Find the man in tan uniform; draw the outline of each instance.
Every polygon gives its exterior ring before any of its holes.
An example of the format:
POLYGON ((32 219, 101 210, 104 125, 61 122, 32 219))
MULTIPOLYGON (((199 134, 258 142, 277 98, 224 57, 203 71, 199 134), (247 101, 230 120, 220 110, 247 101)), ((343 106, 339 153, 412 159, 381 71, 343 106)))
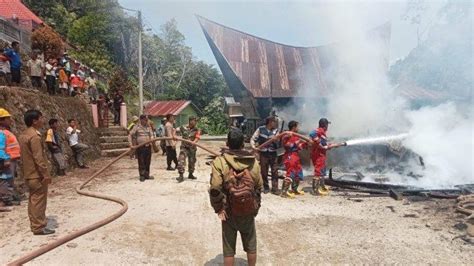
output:
POLYGON ((20 135, 19 140, 22 153, 21 159, 23 167, 23 175, 29 190, 28 215, 29 215, 31 231, 36 235, 46 235, 55 233, 56 231, 46 228, 47 222, 45 211, 46 211, 48 186, 51 182, 51 178, 47 166, 47 158, 45 154, 40 132, 38 131, 43 125, 43 117, 41 112, 37 110, 28 110, 24 115, 24 119, 25 123, 28 128, 20 135))
POLYGON ((263 182, 258 161, 252 154, 241 149, 244 147, 244 134, 238 129, 234 129, 229 132, 227 139, 227 145, 229 149, 213 161, 210 185, 210 198, 211 204, 222 223, 222 239, 223 247, 224 265, 229 266, 234 264, 234 259, 236 248, 237 231, 240 233, 244 250, 247 254, 248 261, 248 265, 253 266, 256 264, 257 256, 257 238, 255 222, 255 217, 260 206, 261 192, 263 188, 263 182), (238 213, 239 199, 236 204, 233 203, 233 197, 238 194, 231 194, 232 186, 235 181, 235 177, 243 175, 247 174, 247 179, 239 185, 242 190, 242 183, 246 189, 252 194, 253 208, 250 213, 238 213))
MULTIPOLYGON (((151 153, 152 153, 151 147, 152 143, 148 143, 136 149, 136 156, 138 160, 139 168, 139 180, 142 182, 148 179, 155 179, 150 174, 151 153)), ((137 146, 150 141, 153 137, 153 133, 149 124, 148 119, 146 115, 140 115, 140 122, 131 130, 130 134, 132 141, 133 146, 137 146)))

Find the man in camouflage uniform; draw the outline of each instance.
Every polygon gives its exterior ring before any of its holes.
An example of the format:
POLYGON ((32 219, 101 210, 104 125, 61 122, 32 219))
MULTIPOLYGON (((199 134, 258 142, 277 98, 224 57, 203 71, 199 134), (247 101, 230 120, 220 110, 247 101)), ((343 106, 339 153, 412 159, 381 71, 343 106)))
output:
MULTIPOLYGON (((186 162, 186 158, 188 158, 188 173, 189 171, 188 178, 191 179, 197 179, 193 174, 195 169, 196 157, 196 153, 197 149, 196 146, 184 142, 181 144, 180 151, 178 161, 178 167, 179 177, 177 178, 178 182, 184 182, 184 176, 186 162)), ((198 142, 200 138, 200 130, 196 126, 197 122, 197 118, 193 117, 190 117, 188 127, 181 126, 179 130, 183 139, 191 140, 194 144, 198 142)))

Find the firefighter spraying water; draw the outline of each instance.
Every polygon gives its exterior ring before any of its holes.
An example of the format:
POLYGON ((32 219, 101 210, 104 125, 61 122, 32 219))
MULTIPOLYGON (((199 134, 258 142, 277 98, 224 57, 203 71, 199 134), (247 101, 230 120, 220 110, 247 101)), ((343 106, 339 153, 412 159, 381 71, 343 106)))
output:
POLYGON ((314 176, 312 182, 312 192, 314 196, 321 195, 328 195, 328 190, 325 185, 324 178, 327 174, 326 163, 327 156, 326 154, 328 150, 348 145, 344 142, 340 143, 328 143, 327 133, 330 122, 325 118, 321 118, 319 121, 319 127, 310 133, 310 137, 313 141, 313 145, 311 151, 311 160, 313 164, 314 168, 314 176))

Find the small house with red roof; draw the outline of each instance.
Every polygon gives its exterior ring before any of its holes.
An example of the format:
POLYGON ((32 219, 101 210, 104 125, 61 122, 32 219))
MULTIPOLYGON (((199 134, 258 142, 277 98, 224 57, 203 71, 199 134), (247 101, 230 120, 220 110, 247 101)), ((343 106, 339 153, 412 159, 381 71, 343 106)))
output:
POLYGON ((145 107, 144 114, 152 116, 154 122, 157 126, 161 121, 164 117, 165 119, 168 114, 173 114, 176 118, 176 126, 186 125, 190 116, 198 117, 202 114, 198 107, 194 105, 191 101, 185 100, 172 100, 168 101, 150 101, 145 103, 145 107))
POLYGON ((41 25, 44 22, 29 9, 19 0, 0 0, 0 16, 6 20, 12 22, 17 25, 27 30, 31 31, 41 25))

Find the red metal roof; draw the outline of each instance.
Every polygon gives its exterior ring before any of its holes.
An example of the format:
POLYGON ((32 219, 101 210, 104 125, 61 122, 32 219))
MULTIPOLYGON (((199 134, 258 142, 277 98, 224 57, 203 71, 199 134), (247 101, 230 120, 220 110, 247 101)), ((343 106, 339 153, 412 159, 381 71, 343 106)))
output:
POLYGON ((181 100, 174 100, 170 101, 152 101, 147 104, 144 112, 145 114, 157 117, 158 116, 165 116, 169 114, 178 115, 189 105, 191 104, 191 101, 181 100))
MULTIPOLYGON (((335 47, 348 44, 337 43, 315 47, 299 47, 281 44, 245 33, 222 25, 199 16, 197 16, 206 37, 214 53, 222 71, 227 71, 222 67, 227 65, 249 92, 256 98, 266 98, 270 97, 281 98, 298 97, 298 91, 301 89, 318 91, 318 95, 326 96, 331 85, 331 70, 337 64, 335 56, 332 52, 335 47)), ((367 33, 371 36, 376 36, 382 40, 386 52, 385 56, 388 68, 388 51, 390 36, 390 24, 387 23, 367 33)))
POLYGON ((38 24, 42 24, 44 22, 30 10, 19 0, 0 0, 0 16, 5 18, 7 19, 11 19, 16 18, 20 20, 25 20, 32 21, 38 24))

